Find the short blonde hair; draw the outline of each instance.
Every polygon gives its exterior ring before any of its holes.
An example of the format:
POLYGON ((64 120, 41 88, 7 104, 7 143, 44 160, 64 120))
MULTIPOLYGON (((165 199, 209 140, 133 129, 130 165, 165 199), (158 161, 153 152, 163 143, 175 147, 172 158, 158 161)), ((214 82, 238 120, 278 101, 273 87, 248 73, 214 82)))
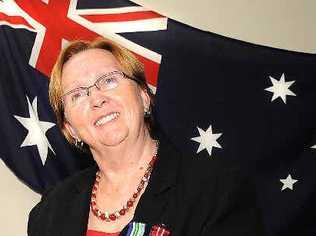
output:
MULTIPOLYGON (((57 119, 57 123, 63 134, 70 144, 74 144, 75 140, 64 126, 65 119, 64 110, 64 106, 61 98, 63 94, 61 83, 63 67, 68 60, 75 55, 86 50, 93 49, 101 49, 110 52, 116 59, 119 63, 123 70, 123 72, 132 78, 136 78, 133 80, 143 89, 147 92, 151 99, 150 108, 151 112, 153 110, 154 102, 154 96, 145 79, 144 67, 130 51, 123 47, 111 41, 103 38, 99 38, 92 41, 77 40, 70 43, 61 51, 54 66, 52 70, 49 86, 49 100, 57 119)), ((152 114, 150 117, 145 117, 145 121, 150 132, 151 131, 154 121, 152 114)))

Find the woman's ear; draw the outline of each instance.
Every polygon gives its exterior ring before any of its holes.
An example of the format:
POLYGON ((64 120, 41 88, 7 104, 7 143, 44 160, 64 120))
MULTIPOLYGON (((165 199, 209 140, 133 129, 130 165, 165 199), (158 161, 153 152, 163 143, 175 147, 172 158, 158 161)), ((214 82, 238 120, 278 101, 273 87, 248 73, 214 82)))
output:
POLYGON ((141 96, 143 104, 145 110, 149 110, 150 104, 150 97, 148 93, 145 89, 141 89, 141 96))
POLYGON ((65 121, 64 124, 64 126, 69 133, 75 140, 80 138, 78 137, 80 136, 78 136, 76 131, 68 121, 65 121))

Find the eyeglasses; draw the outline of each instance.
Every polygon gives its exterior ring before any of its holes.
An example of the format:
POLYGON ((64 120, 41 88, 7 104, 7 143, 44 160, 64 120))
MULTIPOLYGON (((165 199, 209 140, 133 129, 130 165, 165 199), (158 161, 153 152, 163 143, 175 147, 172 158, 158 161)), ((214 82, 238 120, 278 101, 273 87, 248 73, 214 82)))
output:
POLYGON ((88 96, 90 96, 91 92, 90 89, 94 87, 101 91, 106 91, 114 89, 118 87, 121 80, 125 78, 130 79, 135 81, 135 79, 131 77, 130 77, 123 72, 119 71, 112 71, 112 72, 105 74, 98 78, 94 84, 90 86, 86 87, 79 87, 65 93, 61 98, 64 104, 69 104, 73 106, 80 104, 86 101, 88 96))

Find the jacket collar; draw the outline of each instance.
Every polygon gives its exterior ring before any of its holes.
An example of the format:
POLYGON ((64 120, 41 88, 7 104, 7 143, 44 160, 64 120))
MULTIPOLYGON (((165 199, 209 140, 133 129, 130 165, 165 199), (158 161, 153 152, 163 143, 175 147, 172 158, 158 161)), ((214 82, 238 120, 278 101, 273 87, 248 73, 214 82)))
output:
POLYGON ((99 169, 97 165, 94 163, 92 166, 85 170, 82 176, 78 182, 77 181, 74 187, 76 188, 74 190, 78 193, 90 193, 91 196, 91 191, 95 180, 96 174, 96 173, 99 169))
POLYGON ((160 134, 159 139, 159 148, 157 154, 158 158, 152 173, 151 176, 150 182, 147 188, 156 196, 166 191, 171 188, 176 184, 177 172, 179 164, 180 155, 172 145, 171 143, 164 135, 160 134))

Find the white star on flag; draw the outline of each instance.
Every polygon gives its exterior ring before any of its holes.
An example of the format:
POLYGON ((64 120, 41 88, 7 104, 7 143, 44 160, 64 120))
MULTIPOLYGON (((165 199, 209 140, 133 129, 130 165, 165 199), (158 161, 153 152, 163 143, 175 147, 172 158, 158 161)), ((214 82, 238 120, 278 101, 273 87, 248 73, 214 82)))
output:
POLYGON ((292 178, 290 174, 289 174, 286 179, 280 179, 280 183, 281 181, 283 184, 281 191, 282 191, 287 188, 291 189, 292 191, 293 189, 294 182, 295 183, 299 180, 293 179, 292 178))
POLYGON ((36 145, 43 165, 45 164, 47 158, 48 152, 48 147, 55 155, 55 153, 46 136, 46 132, 56 124, 53 123, 39 120, 37 108, 37 97, 35 97, 32 103, 32 106, 31 104, 28 97, 25 98, 27 98, 29 113, 30 118, 27 118, 15 115, 14 116, 28 131, 28 133, 21 145, 20 147, 24 147, 29 146, 36 145))
POLYGON ((190 139, 196 142, 200 143, 197 152, 198 153, 203 150, 206 149, 209 155, 210 156, 211 156, 213 147, 222 148, 220 144, 217 141, 217 139, 223 134, 221 133, 213 133, 212 130, 212 126, 210 125, 208 129, 205 131, 198 127, 197 128, 200 135, 200 136, 192 138, 190 139))
POLYGON ((285 77, 284 73, 283 73, 279 81, 270 76, 269 77, 271 81, 273 86, 270 87, 265 89, 265 90, 273 93, 273 95, 271 101, 271 102, 278 98, 279 97, 282 99, 285 104, 286 104, 286 97, 287 95, 292 96, 296 96, 296 94, 292 92, 289 88, 295 81, 291 81, 285 82, 285 77))

